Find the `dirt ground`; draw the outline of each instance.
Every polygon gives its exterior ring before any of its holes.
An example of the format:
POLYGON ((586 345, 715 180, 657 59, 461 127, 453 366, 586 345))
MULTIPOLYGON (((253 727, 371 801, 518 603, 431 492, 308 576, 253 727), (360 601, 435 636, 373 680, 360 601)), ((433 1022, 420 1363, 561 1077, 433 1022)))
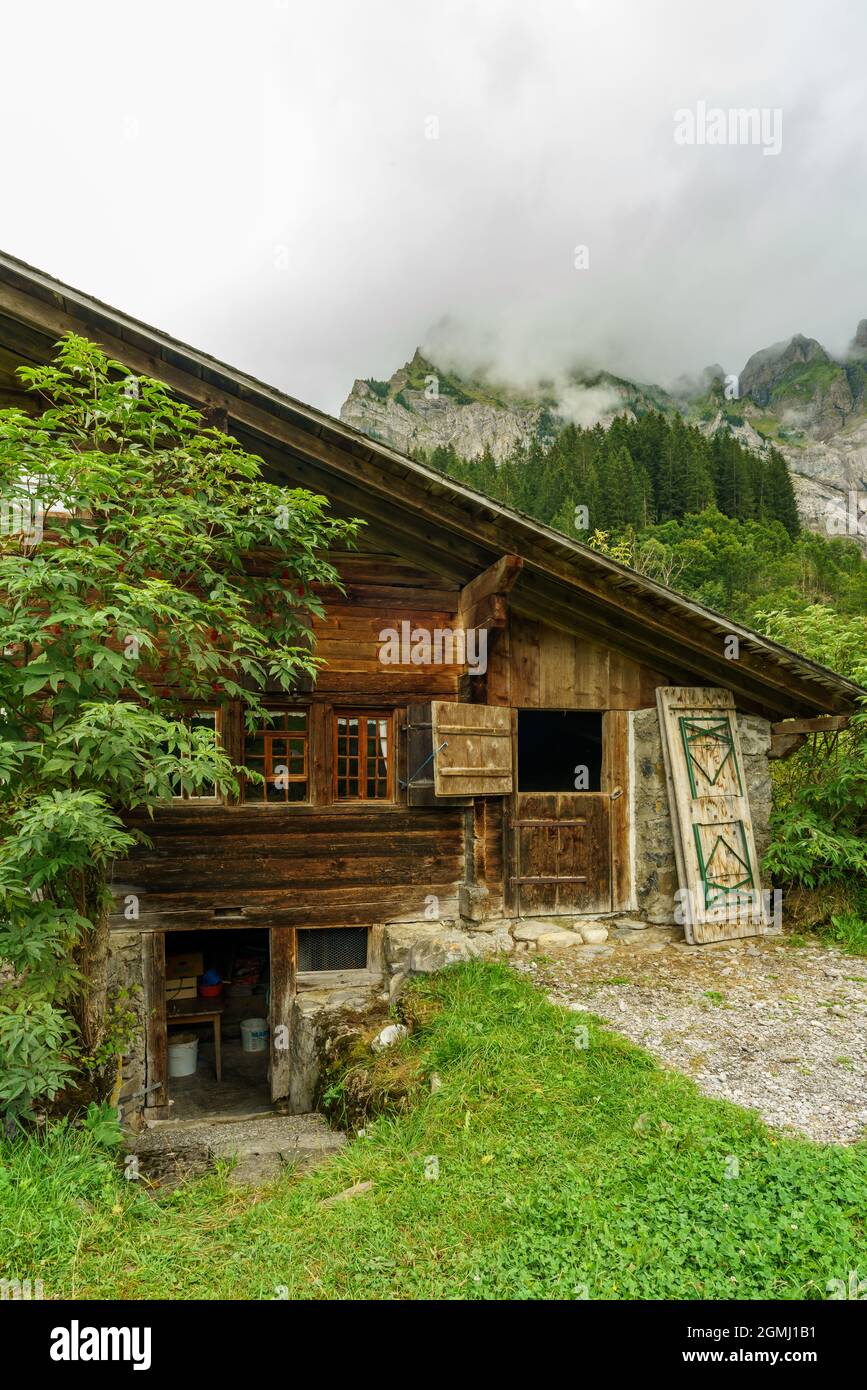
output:
POLYGON ((755 1109, 770 1125, 820 1141, 849 1143, 867 1135, 867 961, 821 947, 791 948, 774 938, 695 947, 658 939, 665 936, 650 929, 605 946, 574 948, 518 957, 514 964, 560 1005, 592 1012, 618 1032, 649 1050, 660 1062, 690 1076, 704 1093, 755 1109))

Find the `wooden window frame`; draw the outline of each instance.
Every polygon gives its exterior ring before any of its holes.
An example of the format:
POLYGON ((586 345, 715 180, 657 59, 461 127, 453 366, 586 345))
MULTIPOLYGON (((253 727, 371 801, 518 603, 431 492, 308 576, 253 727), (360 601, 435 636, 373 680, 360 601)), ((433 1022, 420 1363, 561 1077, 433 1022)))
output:
MULTIPOLYGON (((331 740, 332 766, 331 773, 331 796, 334 804, 357 804, 382 805, 394 802, 394 763, 396 751, 394 710, 380 710, 353 707, 349 708, 331 708, 332 727, 331 740), (341 795, 339 791, 340 775, 339 771, 338 732, 340 719, 373 719, 386 722, 388 742, 386 757, 386 789, 384 795, 375 797, 359 794, 355 796, 341 795)), ((358 782, 359 788, 367 786, 367 755, 366 738, 362 740, 359 728, 359 745, 358 782)))
POLYGON ((262 771, 267 783, 273 779, 274 758, 272 750, 273 740, 303 741, 303 774, 286 773, 287 790, 289 784, 304 784, 305 796, 299 800, 290 800, 285 794, 280 801, 269 800, 264 794, 260 801, 248 798, 248 781, 245 775, 242 793, 242 805, 271 808, 281 810, 294 807, 309 807, 312 799, 310 746, 311 742, 311 711, 309 706, 267 706, 267 712, 276 715, 304 715, 305 727, 303 731, 261 726, 249 732, 245 729, 241 730, 242 748, 241 763, 247 767, 247 738, 262 738, 264 742, 263 764, 262 771))
MULTIPOLYGON (((189 793, 182 791, 171 796, 171 806, 180 806, 192 803, 198 805, 220 805, 224 800, 215 785, 213 795, 204 795, 197 793, 189 793)), ((222 744, 222 707, 214 705, 187 710, 182 717, 184 722, 206 715, 214 715, 214 726, 215 740, 217 747, 222 744)))

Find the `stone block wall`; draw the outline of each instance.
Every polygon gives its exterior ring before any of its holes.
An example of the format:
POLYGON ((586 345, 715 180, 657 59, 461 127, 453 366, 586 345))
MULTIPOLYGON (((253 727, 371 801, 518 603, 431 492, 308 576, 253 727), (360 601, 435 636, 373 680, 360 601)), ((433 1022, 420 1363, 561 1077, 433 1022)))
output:
POLYGON ((131 997, 126 1006, 137 1015, 133 1038, 123 1060, 120 1103, 126 1123, 133 1128, 137 1127, 143 1102, 141 1096, 146 1084, 146 1041, 142 934, 138 931, 115 931, 111 933, 108 967, 109 998, 119 989, 129 989, 131 997), (139 1096, 138 1100, 130 1101, 132 1096, 139 1096))

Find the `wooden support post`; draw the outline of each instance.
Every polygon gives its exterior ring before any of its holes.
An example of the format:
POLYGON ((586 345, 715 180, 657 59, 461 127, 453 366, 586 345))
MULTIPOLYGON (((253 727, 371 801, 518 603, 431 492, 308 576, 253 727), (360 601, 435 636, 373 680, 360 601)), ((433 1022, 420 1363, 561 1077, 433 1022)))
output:
POLYGON ((146 1108, 159 1109, 169 1113, 165 970, 165 932, 157 931, 142 936, 146 1049, 146 1070, 145 1083, 147 1088, 146 1108))
POLYGON ((291 1076, 291 1020, 296 988, 297 966, 297 931, 291 927, 271 927, 270 932, 270 1081, 272 1101, 286 1100, 289 1096, 291 1076))
POLYGON ((507 554, 486 569, 461 590, 458 608, 459 625, 466 630, 472 628, 496 631, 505 627, 507 619, 507 596, 517 581, 523 568, 523 558, 517 555, 507 554))

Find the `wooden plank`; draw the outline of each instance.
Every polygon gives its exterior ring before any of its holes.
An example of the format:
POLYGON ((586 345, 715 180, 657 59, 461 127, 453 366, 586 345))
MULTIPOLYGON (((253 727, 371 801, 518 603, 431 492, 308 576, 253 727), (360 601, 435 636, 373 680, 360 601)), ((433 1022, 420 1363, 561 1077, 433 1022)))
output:
POLYGON ((434 771, 433 732, 431 702, 409 703, 406 713, 406 776, 409 784, 404 788, 408 805, 415 807, 452 807, 456 805, 472 805, 471 799, 456 798, 451 796, 445 801, 436 795, 434 771))
POLYGON ((147 1108, 167 1109, 169 1100, 166 1012, 165 955, 165 936, 161 931, 142 936, 146 1051, 145 1082, 147 1092, 145 1103, 147 1108))
POLYGON ((504 795, 512 792, 512 748, 510 711, 501 707, 438 701, 431 701, 434 760, 434 783, 436 796, 504 795))
POLYGON ((687 893, 685 928, 688 942, 701 943, 762 934, 767 928, 735 707, 731 692, 713 687, 662 687, 656 691, 680 889, 687 893))
POLYGON ((291 1031, 297 972, 297 933, 295 928, 276 926, 270 929, 270 1058, 269 1071, 272 1102, 283 1100, 289 1095, 291 1076, 291 1031))
POLYGON ((489 651, 488 658, 488 669, 486 673, 486 704, 503 707, 512 705, 511 692, 511 614, 508 614, 506 626, 499 638, 489 651))
POLYGON ((771 729, 773 735, 809 734, 841 731, 849 726, 852 717, 848 715, 827 715, 810 718, 792 719, 772 724, 771 729))
POLYGON ((631 820, 633 812, 628 743, 628 714, 627 710, 613 709, 603 715, 602 745, 603 753, 601 788, 610 798, 610 843, 612 910, 622 911, 633 907, 633 892, 630 848, 631 820))
POLYGON ((511 694, 512 704, 514 708, 535 707, 540 706, 540 655, 538 629, 536 624, 524 618, 519 618, 513 611, 510 622, 511 670, 511 694))
POLYGON ((576 636, 556 629, 539 625, 537 629, 539 674, 539 705, 548 708, 571 708, 584 703, 581 677, 579 673, 587 648, 576 636))
POLYGON ((494 634, 506 627, 508 610, 507 599, 503 595, 493 594, 480 600, 470 608, 460 612, 458 619, 461 627, 466 630, 474 629, 487 631, 494 634))
POLYGON ((523 558, 515 554, 508 554, 501 557, 465 586, 461 592, 459 607, 459 612, 464 613, 470 610, 481 601, 493 595, 507 595, 518 580, 524 564, 523 558))
POLYGON ((776 760, 784 759, 805 745, 808 734, 795 734, 787 735, 772 733, 768 755, 769 759, 776 760))

